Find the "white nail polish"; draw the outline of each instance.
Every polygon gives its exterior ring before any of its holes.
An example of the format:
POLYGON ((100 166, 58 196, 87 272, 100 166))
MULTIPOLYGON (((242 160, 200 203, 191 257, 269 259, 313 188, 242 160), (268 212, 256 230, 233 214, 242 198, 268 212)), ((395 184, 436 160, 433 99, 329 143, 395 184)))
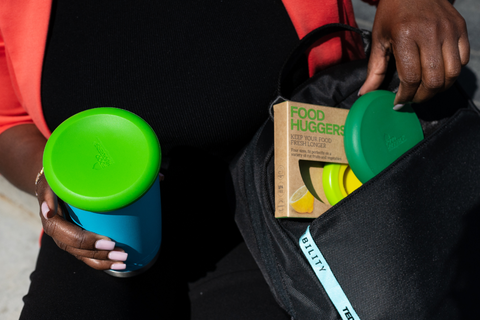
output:
POLYGON ((47 219, 48 219, 48 214, 50 211, 50 209, 47 204, 46 201, 44 201, 41 206, 41 212, 44 218, 47 219))
POLYGON ((115 246, 115 242, 107 240, 101 239, 102 240, 97 240, 95 243, 95 248, 101 250, 113 250, 115 246))
POLYGON ((393 109, 393 110, 397 111, 403 108, 405 104, 398 104, 394 106, 393 109))
POLYGON ((359 97, 361 96, 360 92, 361 92, 364 86, 364 83, 360 88, 357 94, 358 98, 359 97))
POLYGON ((111 265, 111 269, 114 270, 122 270, 126 269, 126 265, 122 263, 115 263, 111 265))
POLYGON ((123 252, 116 251, 112 251, 108 254, 108 258, 111 260, 122 261, 126 261, 128 256, 128 254, 123 252))

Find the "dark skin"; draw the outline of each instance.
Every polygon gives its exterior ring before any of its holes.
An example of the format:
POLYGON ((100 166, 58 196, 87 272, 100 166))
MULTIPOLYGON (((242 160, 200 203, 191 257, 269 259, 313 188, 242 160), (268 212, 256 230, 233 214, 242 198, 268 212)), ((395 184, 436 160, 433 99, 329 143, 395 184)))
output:
POLYGON ((469 62, 470 49, 466 25, 463 18, 447 0, 380 0, 374 22, 372 33, 372 49, 368 67, 368 76, 359 94, 362 95, 378 88, 383 81, 390 56, 394 55, 400 80, 400 86, 393 105, 400 107, 407 102, 420 102, 428 100, 437 93, 450 87, 455 81, 461 72, 461 68, 469 62))
POLYGON ((60 248, 70 253, 94 269, 101 270, 109 269, 115 264, 122 265, 121 261, 109 259, 110 252, 124 252, 119 248, 113 248, 109 250, 100 250, 95 247, 98 240, 110 240, 109 238, 89 232, 64 219, 62 209, 58 204, 57 198, 42 175, 35 186, 36 175, 42 169, 42 158, 46 139, 34 125, 26 124, 10 128, 0 135, 0 154, 9 156, 0 156, 0 172, 8 180, 18 188, 32 195, 38 194, 37 198, 40 206, 40 217, 45 233, 51 236, 60 248))
MULTIPOLYGON (((467 64, 469 59, 469 45, 465 21, 447 0, 380 0, 374 23, 372 52, 368 69, 368 76, 359 94, 364 94, 379 87, 384 77, 388 61, 394 54, 401 83, 394 104, 398 106, 411 101, 420 102, 427 100, 437 93, 451 86, 460 73, 461 67, 467 64)), ((109 238, 86 231, 64 219, 62 210, 55 195, 42 175, 36 187, 34 182, 38 173, 42 167, 42 155, 46 140, 34 125, 21 125, 9 129, 0 135, 0 173, 20 189, 37 196, 40 207, 40 217, 46 234, 50 235, 61 249, 70 253, 94 269, 105 270, 122 264, 121 261, 108 258, 111 252, 123 250, 114 248, 109 238), (103 249, 99 249, 99 240, 106 240, 103 244, 103 249), (112 248, 105 249, 105 245, 112 245, 112 248)))

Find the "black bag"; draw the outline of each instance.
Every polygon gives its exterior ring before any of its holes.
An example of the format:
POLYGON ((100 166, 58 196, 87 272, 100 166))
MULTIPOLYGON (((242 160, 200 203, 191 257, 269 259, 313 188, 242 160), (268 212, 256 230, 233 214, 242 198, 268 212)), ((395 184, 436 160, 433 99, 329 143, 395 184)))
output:
MULTIPOLYGON (((274 219, 274 176, 273 123, 270 119, 266 121, 246 148, 231 166, 237 200, 236 221, 248 246, 279 304, 295 319, 387 319, 391 320, 422 319, 480 319, 475 307, 480 298, 478 273, 480 193, 480 113, 457 84, 425 103, 412 105, 424 128, 425 139, 364 185, 316 219, 274 219), (338 312, 302 251, 299 241, 308 228, 316 245, 320 249, 357 315, 346 310, 338 312)), ((280 75, 277 103, 284 99, 348 109, 357 98, 357 94, 366 77, 367 59, 346 63, 329 68, 298 85, 298 79, 292 82, 298 61, 307 49, 317 40, 331 33, 347 30, 360 33, 364 39, 368 51, 370 33, 335 23, 317 29, 304 38, 286 63, 280 75)), ((391 71, 382 88, 392 90, 398 86, 398 77, 391 71)))

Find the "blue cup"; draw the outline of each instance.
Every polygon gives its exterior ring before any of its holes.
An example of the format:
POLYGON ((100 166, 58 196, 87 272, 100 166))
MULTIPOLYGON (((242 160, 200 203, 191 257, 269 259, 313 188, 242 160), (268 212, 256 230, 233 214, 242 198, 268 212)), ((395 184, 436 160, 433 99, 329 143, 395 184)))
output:
POLYGON ((160 186, 159 177, 157 179, 147 193, 135 202, 126 207, 113 211, 100 213, 82 210, 67 204, 67 209, 71 220, 86 230, 109 237, 113 241, 128 254, 128 258, 126 262, 126 269, 122 270, 108 270, 107 273, 120 277, 129 277, 145 271, 153 265, 156 259, 161 243, 161 209, 160 186))
POLYGON ((67 210, 71 220, 84 229, 110 238, 128 254, 125 270, 108 270, 112 276, 127 277, 146 271, 155 261, 161 245, 161 207, 159 175, 161 152, 158 140, 153 130, 143 119, 128 111, 115 108, 96 108, 78 113, 66 120, 53 132, 46 145, 43 159, 45 178, 57 196, 67 204, 67 210))

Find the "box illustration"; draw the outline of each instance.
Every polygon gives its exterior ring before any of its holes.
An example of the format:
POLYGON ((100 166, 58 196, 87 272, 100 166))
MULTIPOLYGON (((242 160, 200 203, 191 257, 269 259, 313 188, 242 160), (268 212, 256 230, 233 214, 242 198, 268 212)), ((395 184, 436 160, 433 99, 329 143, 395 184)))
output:
POLYGON ((274 105, 275 155, 275 217, 280 218, 290 217, 295 218, 315 218, 319 216, 331 207, 323 189, 322 179, 324 164, 331 163, 348 164, 345 153, 343 138, 345 121, 348 114, 348 110, 287 101, 274 105))

